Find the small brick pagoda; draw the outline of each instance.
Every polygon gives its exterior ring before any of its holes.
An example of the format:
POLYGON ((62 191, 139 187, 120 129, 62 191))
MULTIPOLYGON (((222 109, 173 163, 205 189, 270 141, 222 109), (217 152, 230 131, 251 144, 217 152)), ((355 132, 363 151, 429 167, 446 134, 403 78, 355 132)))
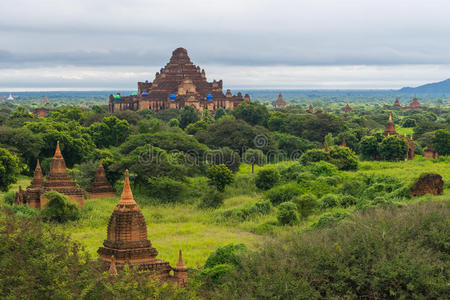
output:
POLYGON ((395 129, 395 125, 392 119, 392 116, 390 112, 389 117, 389 118, 384 130, 383 135, 386 137, 392 136, 396 136, 399 138, 403 138, 407 141, 408 147, 408 151, 405 159, 409 160, 413 160, 415 156, 415 147, 412 135, 409 140, 406 135, 406 134, 403 136, 399 136, 395 129))
POLYGON ((278 99, 274 102, 273 103, 273 107, 276 108, 282 108, 286 106, 287 104, 284 100, 282 94, 283 93, 279 93, 278 99))
POLYGON ((342 109, 343 112, 345 113, 349 113, 355 111, 350 107, 351 106, 347 103, 345 107, 343 108, 342 109))
POLYGON ((24 192, 19 186, 19 191, 16 195, 14 204, 27 204, 33 208, 43 209, 47 200, 44 196, 45 193, 49 191, 56 191, 65 195, 71 200, 76 202, 81 208, 84 207, 84 195, 83 190, 77 187, 75 182, 70 178, 67 172, 65 162, 60 150, 59 142, 58 140, 54 156, 51 162, 49 174, 44 181, 43 178, 42 171, 38 160, 35 170, 34 176, 30 185, 24 192))
POLYGON ((158 251, 153 247, 147 236, 147 229, 144 217, 133 197, 131 189, 127 170, 125 173, 124 185, 120 200, 114 209, 109 221, 107 231, 107 239, 104 241, 103 246, 98 249, 99 259, 112 268, 120 269, 126 264, 133 266, 138 266, 140 269, 154 272, 154 278, 164 281, 171 281, 183 285, 187 282, 187 269, 184 265, 180 250, 179 259, 176 268, 172 268, 168 262, 157 259, 158 251), (169 274, 173 269, 174 275, 169 274))
POLYGON ((102 161, 100 161, 99 166, 97 170, 95 178, 91 186, 87 189, 88 197, 89 198, 101 198, 114 197, 116 196, 116 192, 109 182, 106 177, 106 174, 103 166, 102 161))
POLYGON ((398 97, 396 97, 396 99, 394 103, 394 107, 397 108, 404 109, 402 110, 413 109, 422 109, 422 107, 416 96, 415 95, 412 101, 411 101, 409 105, 405 106, 401 106, 400 102, 398 97))
POLYGON ((397 133, 395 129, 395 126, 393 122, 391 112, 389 115, 389 118, 384 130, 383 135, 386 136, 397 135, 397 133))
POLYGON ((309 108, 305 111, 308 113, 313 114, 314 113, 314 109, 312 104, 309 104, 309 108))
POLYGON ((138 91, 129 96, 114 95, 110 95, 109 102, 109 112, 112 113, 116 111, 148 109, 154 111, 166 110, 172 108, 181 109, 187 106, 191 106, 201 112, 206 109, 213 112, 219 108, 228 109, 232 109, 244 101, 251 101, 248 93, 243 97, 241 93, 233 96, 228 88, 225 95, 222 88, 223 84, 221 79, 220 81, 207 82, 205 70, 193 64, 189 57, 186 49, 182 48, 177 48, 173 52, 168 64, 155 74, 155 78, 153 82, 138 82, 138 91))

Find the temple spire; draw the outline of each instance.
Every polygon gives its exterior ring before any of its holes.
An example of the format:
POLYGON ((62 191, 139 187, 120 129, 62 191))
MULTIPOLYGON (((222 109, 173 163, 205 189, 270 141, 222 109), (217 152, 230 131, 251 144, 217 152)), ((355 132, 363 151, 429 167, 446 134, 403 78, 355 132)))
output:
POLYGON ((62 156, 60 148, 60 144, 58 140, 57 143, 57 144, 55 152, 54 157, 57 157, 62 156))
POLYGON ((176 265, 177 268, 185 268, 185 267, 182 257, 182 251, 180 248, 179 252, 179 256, 178 261, 176 265))
POLYGON ((110 266, 108 272, 111 275, 118 275, 117 269, 116 266, 116 262, 115 257, 113 254, 111 257, 111 261, 110 266))
POLYGON ((388 121, 392 122, 392 116, 390 112, 389 114, 389 120, 388 121))
POLYGON ((127 169, 125 172, 125 176, 123 190, 121 195, 121 199, 119 202, 119 204, 125 205, 129 205, 136 204, 136 202, 134 200, 130 185, 129 178, 129 173, 127 169))

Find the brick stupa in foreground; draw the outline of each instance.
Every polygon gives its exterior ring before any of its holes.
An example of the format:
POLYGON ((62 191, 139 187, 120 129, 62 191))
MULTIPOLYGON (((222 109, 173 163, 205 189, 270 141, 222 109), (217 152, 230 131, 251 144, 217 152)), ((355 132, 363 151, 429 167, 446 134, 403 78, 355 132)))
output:
POLYGON ((101 160, 99 166, 100 167, 98 167, 95 178, 91 186, 87 190, 88 194, 88 198, 100 198, 115 197, 116 193, 116 192, 109 182, 106 177, 106 174, 101 160))
POLYGON ((14 204, 27 204, 33 208, 43 209, 47 201, 44 194, 49 191, 56 191, 65 195, 71 200, 77 203, 81 208, 84 207, 84 194, 83 190, 77 187, 75 182, 70 177, 67 172, 65 162, 60 149, 59 142, 58 140, 55 153, 51 162, 49 174, 44 181, 43 178, 42 171, 38 160, 32 181, 24 192, 19 186, 19 191, 16 195, 14 204))
POLYGON ((126 264, 139 267, 139 269, 154 272, 154 278, 164 281, 169 281, 184 285, 187 281, 187 269, 184 265, 180 250, 179 259, 176 268, 172 268, 168 262, 157 259, 158 251, 152 245, 147 236, 147 229, 144 217, 139 207, 133 198, 129 180, 128 171, 126 171, 125 176, 124 185, 120 200, 114 209, 109 221, 107 231, 107 239, 104 241, 103 246, 98 249, 99 259, 109 266, 114 263, 114 268, 120 269, 126 264), (173 269, 174 275, 170 274, 173 269))

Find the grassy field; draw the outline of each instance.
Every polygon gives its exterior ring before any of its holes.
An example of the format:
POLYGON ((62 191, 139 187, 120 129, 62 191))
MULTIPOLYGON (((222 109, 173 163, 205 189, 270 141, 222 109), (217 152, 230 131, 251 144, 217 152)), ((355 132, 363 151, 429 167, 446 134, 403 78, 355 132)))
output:
MULTIPOLYGON (((169 261, 173 266, 176 262, 179 249, 183 249, 183 257, 187 266, 195 268, 203 265, 209 254, 218 247, 231 243, 244 243, 250 248, 257 248, 259 243, 263 243, 271 234, 280 235, 293 231, 301 231, 308 227, 319 219, 323 212, 311 216, 297 225, 291 227, 273 226, 271 231, 262 231, 258 229, 265 225, 276 222, 276 212, 242 221, 223 218, 224 212, 234 209, 244 207, 263 199, 263 193, 257 191, 253 184, 247 184, 253 177, 250 166, 242 165, 240 170, 237 174, 238 180, 226 189, 224 204, 218 209, 199 209, 195 200, 190 204, 158 205, 140 205, 143 214, 147 222, 149 238, 154 246, 159 252, 159 258, 169 261)), ((119 202, 119 197, 105 199, 86 199, 85 206, 80 220, 57 226, 70 234, 84 245, 89 253, 95 258, 97 249, 101 246, 106 237, 107 223, 115 205, 119 202)), ((437 161, 425 159, 419 156, 414 161, 398 162, 361 162, 359 172, 344 172, 349 177, 372 173, 389 175, 405 181, 412 181, 424 172, 435 172, 442 175, 445 183, 444 195, 437 197, 426 196, 414 199, 413 201, 420 201, 424 199, 448 199, 450 195, 449 183, 450 179, 450 162, 448 158, 437 161)), ((12 186, 11 190, 17 190, 19 185, 26 187, 31 179, 27 177, 20 177, 18 183, 12 186)), ((342 211, 351 211, 355 208, 334 208, 325 212, 342 211)), ((289 165, 294 162, 284 162, 279 164, 289 165)), ((204 182, 204 178, 194 179, 200 182, 204 182)), ((139 204, 140 195, 135 196, 139 204)))

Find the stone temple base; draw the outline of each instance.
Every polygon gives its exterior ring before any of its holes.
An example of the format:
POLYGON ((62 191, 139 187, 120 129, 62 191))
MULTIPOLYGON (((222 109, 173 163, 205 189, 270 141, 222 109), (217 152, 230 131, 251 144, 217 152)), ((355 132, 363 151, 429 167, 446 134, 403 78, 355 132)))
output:
POLYGON ((87 197, 88 199, 103 198, 113 198, 117 196, 118 195, 114 192, 103 192, 97 193, 91 192, 87 192, 87 197))

